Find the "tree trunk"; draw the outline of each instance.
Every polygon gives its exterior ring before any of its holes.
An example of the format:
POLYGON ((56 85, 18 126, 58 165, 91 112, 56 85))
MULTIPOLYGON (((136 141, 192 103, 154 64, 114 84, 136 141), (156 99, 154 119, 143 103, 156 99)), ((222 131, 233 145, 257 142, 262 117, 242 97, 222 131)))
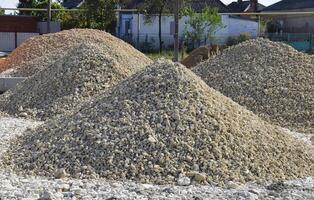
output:
POLYGON ((163 46, 162 35, 162 20, 163 6, 162 6, 159 11, 159 53, 162 53, 163 46))

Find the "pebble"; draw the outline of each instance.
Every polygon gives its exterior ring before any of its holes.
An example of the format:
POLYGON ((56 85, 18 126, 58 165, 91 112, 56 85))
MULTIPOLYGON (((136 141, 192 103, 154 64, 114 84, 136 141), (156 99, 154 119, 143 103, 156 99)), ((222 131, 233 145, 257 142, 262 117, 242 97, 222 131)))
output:
POLYGON ((180 176, 177 181, 177 184, 180 186, 187 186, 191 184, 191 181, 189 177, 184 176, 180 176))

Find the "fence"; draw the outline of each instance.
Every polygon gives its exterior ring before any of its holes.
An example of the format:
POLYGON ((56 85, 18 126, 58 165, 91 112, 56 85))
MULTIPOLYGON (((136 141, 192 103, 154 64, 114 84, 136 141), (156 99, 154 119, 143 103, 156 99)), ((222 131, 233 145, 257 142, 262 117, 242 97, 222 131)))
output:
MULTIPOLYGON (((149 34, 132 35, 124 36, 120 36, 119 38, 127 42, 139 50, 146 53, 158 51, 160 46, 159 36, 158 34, 154 34, 149 34)), ((205 45, 220 45, 222 46, 227 44, 229 40, 232 36, 218 36, 212 37, 210 38, 206 37, 202 37, 200 40, 194 41, 188 39, 183 36, 182 35, 179 39, 180 49, 184 49, 188 51, 205 45)), ((174 43, 174 39, 172 35, 167 35, 163 34, 161 38, 162 42, 162 49, 165 50, 172 50, 173 48, 174 43)))
POLYGON ((38 33, 27 33, 9 32, 0 32, 0 51, 6 52, 10 52, 12 51, 22 43, 29 38, 40 34, 38 33))
MULTIPOLYGON (((307 52, 313 52, 314 48, 314 12, 273 12, 265 13, 221 13, 224 28, 220 30, 212 37, 210 39, 203 36, 202 38, 196 41, 191 41, 190 39, 182 37, 182 31, 180 34, 180 46, 189 49, 196 48, 200 46, 209 44, 226 45, 232 44, 247 38, 241 36, 243 32, 251 36, 251 38, 261 37, 268 38, 273 41, 280 41, 288 44, 300 51, 307 52)), ((146 24, 144 23, 141 15, 135 13, 123 15, 123 12, 119 26, 123 29, 118 28, 120 37, 124 40, 130 43, 140 50, 146 52, 159 50, 158 21, 159 20, 153 20, 153 24, 146 24), (128 23, 130 28, 126 31, 123 23, 128 23)), ((162 49, 173 49, 173 36, 167 33, 172 22, 171 16, 163 16, 162 21, 162 49)), ((179 26, 181 31, 184 29, 184 22, 180 22, 179 26)))

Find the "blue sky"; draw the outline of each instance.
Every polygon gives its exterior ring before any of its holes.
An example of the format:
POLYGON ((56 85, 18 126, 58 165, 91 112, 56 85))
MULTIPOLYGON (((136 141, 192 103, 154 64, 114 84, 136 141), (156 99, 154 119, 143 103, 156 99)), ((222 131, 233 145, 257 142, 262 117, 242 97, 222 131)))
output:
MULTIPOLYGON (((19 0, 0 0, 0 6, 3 7, 15 7, 18 1, 19 0)), ((274 3, 280 1, 278 0, 259 0, 259 2, 265 5, 270 5, 274 3)), ((233 1, 237 1, 235 0, 222 0, 222 2, 225 2, 223 3, 228 4, 233 1)))

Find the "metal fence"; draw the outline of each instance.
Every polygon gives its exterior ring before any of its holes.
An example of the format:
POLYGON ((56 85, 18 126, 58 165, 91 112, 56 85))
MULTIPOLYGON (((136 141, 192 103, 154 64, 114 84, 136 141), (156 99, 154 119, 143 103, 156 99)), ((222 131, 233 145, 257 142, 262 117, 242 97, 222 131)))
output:
POLYGON ((0 32, 0 51, 5 52, 10 52, 12 51, 22 43, 29 38, 40 34, 38 33, 27 33, 9 32, 0 32))

